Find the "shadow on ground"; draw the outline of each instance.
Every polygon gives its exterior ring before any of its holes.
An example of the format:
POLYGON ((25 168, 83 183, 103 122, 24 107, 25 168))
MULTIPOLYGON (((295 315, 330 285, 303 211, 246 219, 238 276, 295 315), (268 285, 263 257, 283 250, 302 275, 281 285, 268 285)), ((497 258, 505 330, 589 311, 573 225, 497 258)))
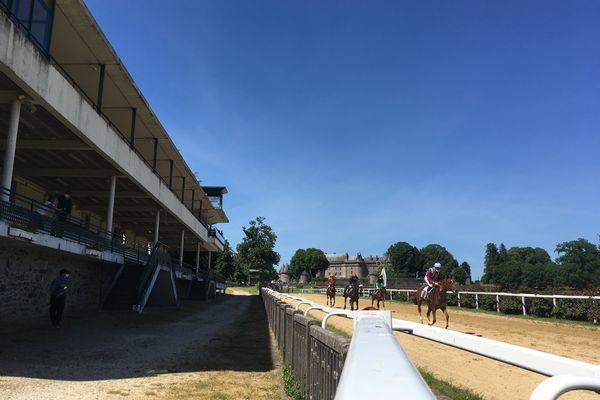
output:
POLYGON ((15 327, 5 326, 0 329, 0 377, 24 377, 59 380, 88 381, 131 378, 163 373, 225 370, 258 372, 269 371, 273 368, 268 325, 264 308, 259 296, 239 296, 225 295, 212 302, 183 301, 181 308, 161 308, 149 309, 140 315, 123 312, 114 312, 79 318, 66 318, 61 330, 45 326, 15 327))

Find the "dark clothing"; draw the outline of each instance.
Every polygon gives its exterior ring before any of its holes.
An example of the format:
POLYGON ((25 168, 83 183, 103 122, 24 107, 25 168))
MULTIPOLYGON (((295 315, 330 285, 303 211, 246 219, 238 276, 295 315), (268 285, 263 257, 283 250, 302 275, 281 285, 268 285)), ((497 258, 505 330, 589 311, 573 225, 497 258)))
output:
POLYGON ((59 276, 54 279, 51 283, 50 288, 51 296, 55 296, 58 297, 62 296, 65 297, 68 291, 68 284, 67 279, 59 276))
POLYGON ((54 327, 59 326, 62 318, 62 314, 65 306, 66 298, 69 288, 67 278, 60 276, 55 278, 52 282, 50 286, 50 291, 51 295, 50 302, 50 314, 51 322, 54 327))
POLYGON ((58 237, 62 237, 64 232, 64 228, 67 218, 70 214, 72 209, 72 202, 71 197, 67 198, 65 195, 61 195, 58 200, 57 210, 57 214, 58 222, 57 222, 54 234, 58 237))
POLYGON ((61 195, 58 200, 57 208, 60 212, 59 216, 60 215, 64 215, 64 221, 68 215, 70 215, 72 208, 72 200, 70 196, 68 198, 64 195, 61 195))
POLYGON ((52 325, 56 327, 60 325, 62 318, 63 311, 65 307, 66 299, 66 294, 61 296, 51 296, 50 301, 50 317, 52 325))

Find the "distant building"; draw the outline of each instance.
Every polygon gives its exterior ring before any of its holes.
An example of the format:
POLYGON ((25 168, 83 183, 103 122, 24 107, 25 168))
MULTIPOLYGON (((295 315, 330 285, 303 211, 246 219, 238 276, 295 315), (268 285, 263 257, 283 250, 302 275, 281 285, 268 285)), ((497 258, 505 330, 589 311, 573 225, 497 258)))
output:
POLYGON ((306 270, 304 271, 303 271, 301 275, 298 283, 302 284, 306 284, 310 282, 310 275, 306 270))
POLYGON ((354 271, 361 280, 368 280, 369 284, 374 284, 380 271, 382 266, 386 261, 385 257, 375 256, 362 257, 361 253, 359 253, 355 256, 349 256, 348 253, 330 253, 325 255, 329 263, 329 267, 325 270, 324 276, 331 274, 338 278, 349 278, 354 271))
POLYGON ((280 270, 279 275, 279 279, 282 283, 287 284, 291 283, 290 282, 291 276, 290 268, 289 264, 283 264, 283 265, 280 270))

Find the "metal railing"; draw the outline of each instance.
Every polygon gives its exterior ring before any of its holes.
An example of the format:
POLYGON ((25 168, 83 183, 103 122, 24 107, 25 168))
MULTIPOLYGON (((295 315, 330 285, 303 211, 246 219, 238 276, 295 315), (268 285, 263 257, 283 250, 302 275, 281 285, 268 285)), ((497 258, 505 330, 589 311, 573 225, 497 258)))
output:
POLYGON ((208 232, 208 236, 216 238, 223 246, 225 241, 223 234, 224 233, 216 228, 217 227, 210 226, 208 232))
MULTIPOLYGON (((392 329, 454 347, 526 369, 551 377, 542 383, 531 395, 531 400, 544 400, 555 399, 559 395, 568 391, 580 389, 600 390, 600 366, 536 350, 489 339, 427 325, 398 319, 392 319, 392 329)), ((320 309, 327 314, 323 319, 322 325, 326 324, 328 317, 332 315, 342 315, 353 318, 360 313, 326 307, 298 296, 275 294, 276 297, 290 301, 297 301, 296 309, 299 309, 301 304, 305 304, 309 306, 306 311, 307 314, 310 308, 320 309)), ((366 347, 371 348, 365 344, 369 341, 363 341, 366 347)), ((363 368, 359 366, 355 368, 363 368)))
MULTIPOLYGON (((521 299, 523 315, 527 315, 527 308, 526 299, 540 298, 543 299, 552 299, 553 307, 557 308, 557 300, 563 299, 566 300, 590 300, 588 301, 600 300, 600 296, 572 295, 552 295, 525 293, 489 292, 453 291, 457 296, 457 306, 462 308, 461 301, 461 295, 473 296, 475 301, 475 309, 479 309, 480 303, 480 296, 495 296, 496 306, 496 311, 500 313, 500 299, 503 297, 513 297, 521 299)), ((417 289, 399 289, 385 288, 390 300, 397 299, 403 293, 402 300, 410 301, 410 293, 416 293, 417 289)), ((301 293, 326 293, 326 288, 305 288, 297 290, 301 293)), ((376 289, 372 288, 361 288, 359 292, 361 296, 366 297, 370 296, 376 289)), ((336 294, 343 294, 344 287, 339 285, 336 289, 336 294)))
POLYGON ((261 292, 270 325, 278 346, 284 357, 284 362, 290 365, 294 372, 295 380, 299 384, 303 399, 333 399, 338 385, 350 340, 341 337, 321 328, 318 321, 304 316, 299 312, 292 309, 290 305, 276 298, 269 289, 263 289, 261 292))
POLYGON ((123 255, 124 247, 121 242, 121 238, 113 237, 112 233, 97 225, 92 224, 87 221, 65 214, 58 210, 20 194, 6 188, 0 188, 0 194, 9 196, 9 201, 0 201, 0 217, 14 228, 26 230, 35 233, 40 232, 79 243, 90 249, 101 251, 108 250, 123 255))

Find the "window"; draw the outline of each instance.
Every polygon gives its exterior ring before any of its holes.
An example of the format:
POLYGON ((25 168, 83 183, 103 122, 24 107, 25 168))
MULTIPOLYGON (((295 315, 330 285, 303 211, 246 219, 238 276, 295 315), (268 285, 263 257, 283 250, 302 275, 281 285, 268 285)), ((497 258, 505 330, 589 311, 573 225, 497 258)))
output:
POLYGON ((0 7, 19 28, 25 31, 33 42, 46 53, 49 51, 55 0, 0 0, 0 7))

